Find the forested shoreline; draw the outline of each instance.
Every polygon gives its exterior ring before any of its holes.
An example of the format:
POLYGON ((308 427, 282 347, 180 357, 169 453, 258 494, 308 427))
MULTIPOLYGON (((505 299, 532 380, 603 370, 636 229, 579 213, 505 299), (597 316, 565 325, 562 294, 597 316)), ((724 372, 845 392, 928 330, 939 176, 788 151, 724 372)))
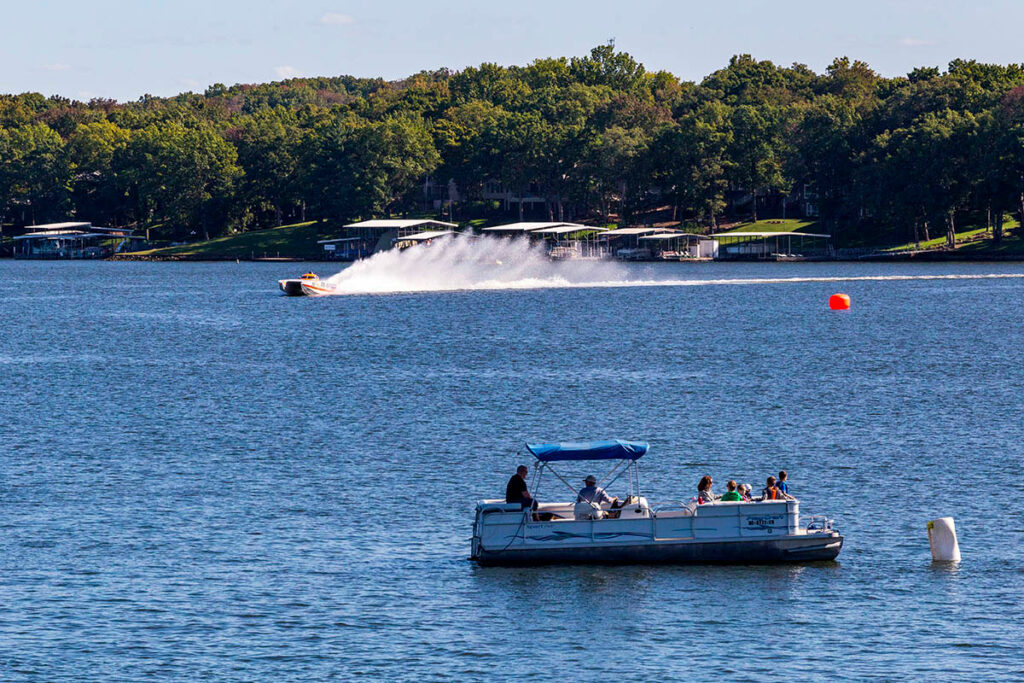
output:
POLYGON ((1024 64, 995 65, 957 59, 942 69, 926 66, 901 77, 881 77, 863 62, 838 57, 821 75, 801 64, 783 67, 742 54, 698 83, 682 81, 666 71, 651 71, 610 44, 597 47, 586 57, 537 59, 526 67, 485 64, 456 72, 440 69, 392 82, 351 77, 305 78, 260 85, 211 86, 205 92, 119 103, 111 100, 76 101, 32 93, 0 96, 0 226, 9 234, 27 225, 74 218, 104 225, 137 227, 164 239, 197 239, 308 220, 343 220, 440 210, 461 220, 510 211, 493 199, 493 187, 541 198, 545 217, 625 224, 646 222, 657 210, 697 232, 714 231, 722 221, 755 219, 795 209, 815 217, 840 245, 899 243, 945 236, 951 245, 956 227, 967 222, 989 227, 995 243, 1003 239, 1003 221, 1024 215, 1024 64))

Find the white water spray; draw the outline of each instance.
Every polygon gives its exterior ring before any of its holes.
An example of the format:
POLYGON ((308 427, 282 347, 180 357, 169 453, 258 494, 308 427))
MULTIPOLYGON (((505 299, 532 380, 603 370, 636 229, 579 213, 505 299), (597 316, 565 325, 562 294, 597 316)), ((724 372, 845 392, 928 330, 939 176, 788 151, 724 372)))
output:
POLYGON ((462 236, 404 250, 388 250, 358 262, 326 280, 334 294, 370 294, 475 290, 499 290, 522 289, 776 284, 818 282, 999 279, 1024 278, 1024 273, 941 275, 898 275, 768 278, 698 279, 649 279, 615 261, 577 261, 551 262, 541 247, 532 245, 526 240, 485 236, 474 238, 462 236))
POLYGON ((352 294, 481 290, 613 286, 626 282, 628 271, 621 264, 605 261, 582 261, 552 262, 541 247, 532 245, 525 239, 512 239, 487 236, 475 237, 459 236, 399 251, 395 249, 378 253, 345 269, 326 280, 336 294, 352 294))

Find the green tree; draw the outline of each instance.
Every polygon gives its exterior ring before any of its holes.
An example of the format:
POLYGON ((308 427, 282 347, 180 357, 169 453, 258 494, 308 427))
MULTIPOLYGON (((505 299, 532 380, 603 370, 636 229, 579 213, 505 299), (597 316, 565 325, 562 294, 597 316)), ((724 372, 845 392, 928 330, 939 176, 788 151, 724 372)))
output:
MULTIPOLYGON (((490 178, 500 181, 503 186, 516 193, 521 198, 525 195, 542 157, 541 145, 546 133, 544 120, 536 113, 507 112, 502 110, 496 112, 496 116, 487 122, 481 132, 478 148, 477 167, 490 178)), ((523 221, 523 205, 521 200, 518 204, 518 220, 523 221)))
POLYGON ((125 180, 131 197, 135 199, 137 219, 144 225, 166 223, 165 230, 171 234, 182 235, 199 231, 206 239, 227 229, 232 221, 236 185, 244 172, 237 164, 237 153, 234 147, 215 132, 206 128, 191 128, 168 122, 161 126, 151 125, 134 133, 121 154, 115 154, 115 165, 125 180))
POLYGON ((230 136, 237 149, 239 164, 244 171, 244 179, 241 184, 241 193, 246 204, 258 211, 269 207, 273 212, 273 225, 278 226, 282 224, 286 209, 300 205, 299 181, 297 172, 299 148, 301 133, 295 113, 282 107, 268 110, 262 110, 241 119, 230 136))
POLYGON ((627 201, 631 186, 637 187, 643 184, 643 171, 641 167, 650 139, 644 130, 639 128, 626 128, 614 125, 596 135, 588 149, 586 163, 601 205, 601 212, 606 223, 609 221, 609 205, 615 196, 619 203, 619 214, 625 220, 629 214, 627 201))
POLYGON ((45 124, 35 123, 8 129, 0 129, 0 226, 9 212, 20 210, 21 220, 33 223, 66 216, 69 209, 73 170, 65 152, 64 143, 60 136, 45 124))
POLYGON ((1000 103, 978 117, 978 129, 977 142, 971 149, 978 178, 978 193, 994 220, 993 237, 998 244, 1003 238, 1004 213, 1015 210, 1024 226, 1024 85, 1006 93, 1000 103))
POLYGON ((747 190, 751 197, 751 219, 756 222, 758 218, 758 200, 769 189, 782 187, 787 183, 783 171, 783 164, 786 153, 783 131, 784 116, 780 108, 767 105, 740 105, 732 110, 730 123, 732 138, 727 154, 730 164, 730 177, 735 188, 747 190))
POLYGON ((94 222, 119 224, 124 222, 130 209, 126 202, 124 186, 114 169, 114 156, 123 153, 130 138, 130 132, 108 121, 80 124, 68 138, 66 145, 67 155, 75 170, 75 181, 72 197, 77 215, 94 222))
POLYGON ((493 179, 489 153, 485 147, 484 131, 492 129, 500 118, 508 113, 486 101, 477 100, 449 109, 441 119, 434 124, 433 131, 435 142, 441 161, 437 171, 439 178, 454 180, 461 195, 470 199, 479 198, 486 180, 493 179))
POLYGON ((914 231, 921 225, 928 240, 930 226, 943 226, 948 247, 955 247, 956 212, 965 207, 976 179, 971 163, 971 150, 977 138, 978 122, 972 114, 945 110, 937 113, 927 113, 909 127, 885 132, 876 139, 872 156, 865 169, 876 200, 875 207, 881 217, 894 221, 913 221, 914 231))
POLYGON ((789 162, 789 175, 809 184, 817 192, 817 202, 821 219, 832 226, 833 234, 837 234, 841 220, 854 220, 853 177, 855 170, 857 131, 860 119, 853 103, 836 95, 829 94, 821 97, 802 109, 791 140, 789 162))
POLYGON ((727 187, 730 163, 726 155, 732 141, 731 116, 730 108, 718 102, 709 102, 685 117, 676 125, 666 126, 659 130, 651 148, 654 180, 673 201, 673 207, 687 209, 713 229, 717 227, 716 217, 725 208, 724 193, 727 187))
POLYGON ((614 50, 614 41, 591 49, 589 57, 573 58, 570 63, 570 74, 583 85, 598 86, 606 86, 616 90, 631 91, 643 85, 646 72, 645 67, 627 53, 614 50))
POLYGON ((386 215, 412 207, 411 194, 425 178, 437 168, 440 159, 429 130, 421 118, 401 117, 370 123, 350 119, 334 121, 309 132, 303 147, 303 190, 309 202, 325 217, 353 218, 361 216, 386 215))

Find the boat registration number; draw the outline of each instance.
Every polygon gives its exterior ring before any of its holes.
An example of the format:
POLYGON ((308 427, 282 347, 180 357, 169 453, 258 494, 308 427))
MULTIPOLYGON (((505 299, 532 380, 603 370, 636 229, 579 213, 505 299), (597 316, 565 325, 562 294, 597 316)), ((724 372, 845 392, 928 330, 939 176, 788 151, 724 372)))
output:
POLYGON ((748 516, 744 517, 746 521, 745 530, 755 532, 773 533, 775 529, 780 529, 785 530, 786 524, 786 515, 782 514, 766 514, 764 515, 748 516))

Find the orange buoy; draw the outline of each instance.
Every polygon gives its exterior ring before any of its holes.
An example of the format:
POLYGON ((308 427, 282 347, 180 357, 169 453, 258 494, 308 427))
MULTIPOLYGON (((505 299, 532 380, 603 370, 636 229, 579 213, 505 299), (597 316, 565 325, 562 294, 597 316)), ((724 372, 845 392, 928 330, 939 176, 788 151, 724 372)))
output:
POLYGON ((851 299, 847 294, 841 293, 830 295, 828 302, 830 310, 846 310, 850 309, 851 303, 851 299))

